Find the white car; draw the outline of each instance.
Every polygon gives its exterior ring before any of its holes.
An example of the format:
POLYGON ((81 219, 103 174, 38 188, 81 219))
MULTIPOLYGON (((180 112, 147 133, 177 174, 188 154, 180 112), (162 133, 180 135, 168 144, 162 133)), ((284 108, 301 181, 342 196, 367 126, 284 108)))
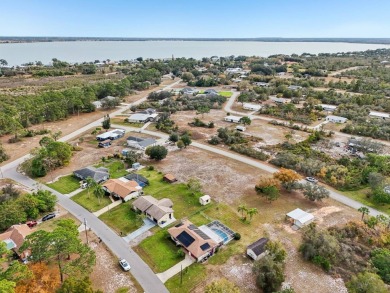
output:
POLYGON ((120 259, 119 262, 120 265, 124 271, 129 271, 131 268, 128 262, 124 259, 120 259))
POLYGON ((319 181, 318 180, 312 177, 308 177, 304 178, 307 179, 305 180, 314 184, 315 184, 319 181))

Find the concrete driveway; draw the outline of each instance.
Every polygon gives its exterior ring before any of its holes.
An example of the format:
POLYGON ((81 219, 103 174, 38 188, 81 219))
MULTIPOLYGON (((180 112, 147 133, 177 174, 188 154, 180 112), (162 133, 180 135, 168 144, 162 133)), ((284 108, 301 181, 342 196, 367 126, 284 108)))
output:
POLYGON ((155 226, 156 226, 156 223, 151 220, 147 218, 145 218, 144 220, 143 218, 144 225, 140 227, 140 228, 124 237, 122 237, 124 241, 125 241, 128 243, 132 240, 146 232, 155 226))

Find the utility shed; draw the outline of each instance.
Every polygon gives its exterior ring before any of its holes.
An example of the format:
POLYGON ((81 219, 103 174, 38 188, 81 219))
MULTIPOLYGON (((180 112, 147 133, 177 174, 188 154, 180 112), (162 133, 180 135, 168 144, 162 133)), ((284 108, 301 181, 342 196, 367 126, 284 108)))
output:
POLYGON ((299 228, 301 228, 306 225, 307 225, 313 221, 314 220, 314 216, 313 215, 302 210, 298 208, 285 215, 292 220, 293 224, 299 228))
POLYGON ((209 195, 205 195, 199 198, 199 200, 200 204, 202 205, 206 205, 210 203, 211 201, 211 197, 209 195))
POLYGON ((251 244, 247 247, 247 255, 253 259, 253 260, 257 260, 264 256, 266 253, 266 249, 265 247, 269 240, 268 238, 261 238, 255 242, 251 244))
POLYGON ((241 118, 243 117, 234 116, 230 115, 231 116, 226 116, 224 119, 225 121, 235 123, 239 123, 241 118))

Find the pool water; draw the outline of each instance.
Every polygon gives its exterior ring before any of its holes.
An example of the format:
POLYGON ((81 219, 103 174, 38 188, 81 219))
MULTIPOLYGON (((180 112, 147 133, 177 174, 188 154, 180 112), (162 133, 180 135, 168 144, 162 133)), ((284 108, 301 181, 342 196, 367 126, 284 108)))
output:
POLYGON ((223 239, 224 243, 227 243, 229 239, 228 235, 224 232, 216 228, 212 228, 213 231, 223 239))

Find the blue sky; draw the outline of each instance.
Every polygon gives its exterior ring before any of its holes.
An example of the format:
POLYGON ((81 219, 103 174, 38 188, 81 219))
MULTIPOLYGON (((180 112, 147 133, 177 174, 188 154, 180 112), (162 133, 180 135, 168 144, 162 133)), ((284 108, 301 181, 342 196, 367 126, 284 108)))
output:
POLYGON ((390 37, 390 1, 386 0, 279 0, 191 0, 144 0, 140 1, 122 0, 4 0, 1 5, 0 22, 0 36, 60 36, 127 37, 279 37, 390 37))

